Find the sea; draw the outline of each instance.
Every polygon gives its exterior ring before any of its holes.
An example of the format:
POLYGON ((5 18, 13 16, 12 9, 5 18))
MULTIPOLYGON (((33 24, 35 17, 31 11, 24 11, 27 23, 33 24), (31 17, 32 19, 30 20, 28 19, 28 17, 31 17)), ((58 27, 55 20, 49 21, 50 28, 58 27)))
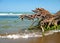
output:
MULTIPOLYGON (((20 15, 31 15, 35 13, 29 12, 0 12, 0 38, 14 38, 15 39, 20 37, 23 38, 27 37, 25 38, 30 37, 30 36, 27 35, 30 33, 30 35, 32 34, 36 34, 32 31, 28 31, 28 28, 32 25, 33 21, 33 20, 24 19, 23 21, 21 20, 20 15), (25 36, 26 34, 27 36, 25 36), (11 37, 11 35, 12 35, 12 36, 11 37)), ((37 24, 37 23, 38 22, 34 23, 37 24)), ((33 36, 35 35, 32 35, 31 37, 33 36)))
POLYGON ((0 15, 0 34, 10 33, 14 33, 19 32, 20 29, 27 29, 32 23, 32 21, 30 20, 25 19, 22 21, 20 17, 20 15, 27 14, 28 15, 33 13, 31 12, 1 12, 0 15))
MULTIPOLYGON (((25 15, 35 14, 31 12, 0 12, 0 43, 59 43, 60 41, 59 42, 60 38, 60 30, 52 30, 45 33, 43 34, 45 35, 44 38, 41 31, 32 31, 34 30, 30 31, 27 29, 32 25, 33 21, 32 20, 24 19, 23 22, 20 18, 20 14, 21 15, 27 14, 25 15), (53 37, 52 38, 52 36, 53 36, 53 37)), ((39 22, 34 23, 37 24, 39 22)))

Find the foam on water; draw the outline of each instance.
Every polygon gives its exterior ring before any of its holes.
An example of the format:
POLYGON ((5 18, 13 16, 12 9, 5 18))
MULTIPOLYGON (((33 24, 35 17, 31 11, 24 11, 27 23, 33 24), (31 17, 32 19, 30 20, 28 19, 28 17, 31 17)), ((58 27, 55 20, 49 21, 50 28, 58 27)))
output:
MULTIPOLYGON (((4 38, 15 39, 21 38, 25 38, 28 39, 26 38, 37 37, 42 37, 42 34, 30 33, 28 34, 22 34, 24 35, 16 34, 12 34, 11 36, 11 34, 3 36, 0 35, 0 38, 4 38)), ((60 32, 60 30, 52 30, 44 34, 45 36, 48 35, 54 34, 56 32, 60 32)))
POLYGON ((0 16, 18 16, 23 14, 19 14, 7 13, 0 13, 0 16))
MULTIPOLYGON (((27 39, 33 37, 42 37, 42 33, 40 34, 39 35, 40 31, 38 34, 34 33, 30 33, 26 34, 24 32, 21 36, 21 34, 12 34, 4 35, 0 35, 0 38, 4 38, 13 39, 23 38, 27 39)), ((19 14, 7 13, 0 13, 0 16, 8 16, 6 15, 11 16, 18 16, 23 14, 19 14)), ((56 32, 60 32, 60 30, 52 30, 48 32, 47 32, 43 35, 46 35, 44 36, 54 34, 56 32)))

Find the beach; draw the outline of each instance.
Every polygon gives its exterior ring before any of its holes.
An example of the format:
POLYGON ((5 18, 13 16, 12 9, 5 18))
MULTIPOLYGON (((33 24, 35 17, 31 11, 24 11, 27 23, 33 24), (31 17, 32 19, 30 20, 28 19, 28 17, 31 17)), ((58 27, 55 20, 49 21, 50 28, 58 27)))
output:
MULTIPOLYGON (((57 31, 53 32, 52 30, 49 34, 48 31, 43 38, 41 31, 37 31, 36 34, 34 31, 30 32, 24 29, 28 29, 28 28, 32 23, 32 21, 24 19, 24 21, 22 21, 19 17, 20 14, 16 15, 14 13, 14 16, 8 15, 10 16, 6 15, 0 15, 0 43, 59 43, 60 41, 60 30, 59 32, 57 31), (26 24, 27 24, 27 25, 26 26, 26 24)), ((11 14, 12 14, 12 13, 11 12, 11 14)), ((37 22, 36 21, 36 23, 37 23, 37 22)))
POLYGON ((60 6, 59 3, 60 5, 60 0, 0 0, 0 43, 60 43, 60 6))
POLYGON ((9 39, 5 38, 4 40, 4 38, 0 38, 0 43, 60 43, 60 32, 58 32, 47 36, 41 37, 37 37, 25 38, 13 39, 9 39))

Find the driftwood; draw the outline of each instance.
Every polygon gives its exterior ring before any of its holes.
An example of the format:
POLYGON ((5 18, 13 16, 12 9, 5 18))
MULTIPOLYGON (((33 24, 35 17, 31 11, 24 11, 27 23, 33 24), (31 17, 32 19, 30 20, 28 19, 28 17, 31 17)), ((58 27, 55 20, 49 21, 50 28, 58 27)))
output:
POLYGON ((20 17, 23 21, 24 18, 30 20, 34 20, 35 16, 35 13, 34 15, 20 15, 20 17))
POLYGON ((39 23, 37 24, 40 25, 40 26, 44 32, 43 28, 46 24, 48 27, 52 25, 57 25, 55 26, 60 25, 60 11, 59 11, 56 13, 52 15, 51 13, 43 8, 36 8, 35 10, 31 10, 36 14, 30 15, 21 15, 20 17, 21 19, 26 18, 28 18, 30 20, 34 20, 36 18, 41 19, 39 23))

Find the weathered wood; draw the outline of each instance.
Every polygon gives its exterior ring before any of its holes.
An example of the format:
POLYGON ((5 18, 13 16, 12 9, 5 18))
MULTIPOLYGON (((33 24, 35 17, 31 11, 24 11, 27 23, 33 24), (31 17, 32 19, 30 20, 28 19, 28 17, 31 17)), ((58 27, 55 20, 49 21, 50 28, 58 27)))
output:
POLYGON ((28 15, 21 15, 20 17, 21 19, 26 18, 24 19, 34 20, 36 18, 41 19, 39 23, 40 27, 41 25, 43 29, 43 26, 47 24, 47 26, 50 26, 52 24, 57 26, 59 24, 60 20, 60 11, 59 11, 55 14, 53 15, 48 11, 43 8, 36 8, 35 10, 31 10, 36 14, 28 15))

